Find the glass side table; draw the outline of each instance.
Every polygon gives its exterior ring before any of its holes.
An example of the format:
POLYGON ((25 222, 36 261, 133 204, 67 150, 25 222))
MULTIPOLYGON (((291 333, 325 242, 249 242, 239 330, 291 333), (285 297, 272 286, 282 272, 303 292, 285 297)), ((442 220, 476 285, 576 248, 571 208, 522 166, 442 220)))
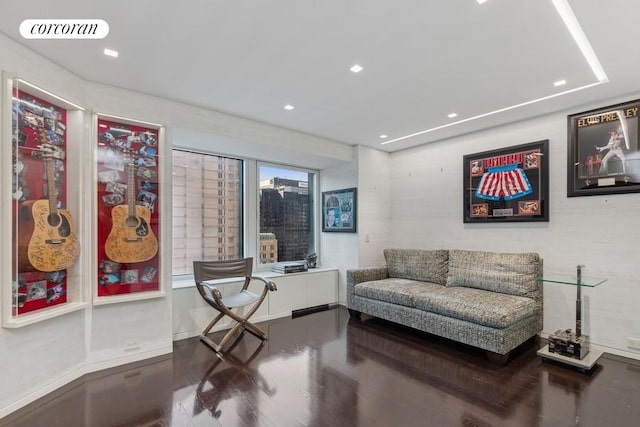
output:
POLYGON ((575 334, 570 329, 557 331, 549 337, 550 344, 537 351, 537 354, 544 359, 553 360, 571 365, 585 371, 592 369, 601 355, 602 351, 590 349, 589 340, 587 336, 582 335, 582 287, 592 288, 605 283, 607 279, 588 277, 583 277, 582 272, 583 266, 578 264, 576 276, 553 274, 536 279, 541 282, 575 286, 576 288, 576 317, 575 334))

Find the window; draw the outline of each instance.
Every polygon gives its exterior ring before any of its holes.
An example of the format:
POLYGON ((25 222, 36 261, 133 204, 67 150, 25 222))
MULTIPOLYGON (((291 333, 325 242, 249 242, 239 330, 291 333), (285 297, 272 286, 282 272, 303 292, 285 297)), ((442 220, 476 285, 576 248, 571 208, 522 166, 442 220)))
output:
POLYGON ((193 260, 218 259, 222 260, 243 257, 243 249, 241 245, 243 228, 242 219, 242 190, 243 162, 239 160, 207 154, 177 150, 173 151, 173 275, 193 274, 192 265, 193 260), (219 169, 233 171, 233 179, 218 179, 219 169), (225 186, 225 181, 229 188, 235 189, 226 195, 218 191, 218 186, 225 186))
POLYGON ((260 251, 259 258, 261 263, 268 263, 301 260, 309 253, 315 252, 314 203, 314 181, 316 176, 316 172, 262 164, 259 168, 259 212, 260 251))

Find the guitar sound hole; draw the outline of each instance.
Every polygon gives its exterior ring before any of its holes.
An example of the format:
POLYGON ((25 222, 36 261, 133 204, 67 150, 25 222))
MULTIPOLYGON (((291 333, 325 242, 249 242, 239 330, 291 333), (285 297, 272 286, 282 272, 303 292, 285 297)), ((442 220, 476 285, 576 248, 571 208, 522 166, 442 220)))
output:
POLYGON ((49 214, 47 219, 50 226, 53 227, 57 227, 58 234, 62 237, 68 237, 71 233, 71 225, 67 219, 64 215, 56 214, 49 214))
POLYGON ((139 224, 138 218, 134 216, 128 216, 125 221, 125 224, 129 227, 137 227, 139 224))
POLYGON ((48 224, 52 227, 56 227, 60 224, 61 220, 60 215, 56 214, 49 214, 48 217, 48 224))
POLYGON ((127 227, 135 227, 136 233, 137 236, 144 237, 149 234, 149 228, 147 223, 142 217, 136 218, 138 217, 127 217, 126 222, 127 227))

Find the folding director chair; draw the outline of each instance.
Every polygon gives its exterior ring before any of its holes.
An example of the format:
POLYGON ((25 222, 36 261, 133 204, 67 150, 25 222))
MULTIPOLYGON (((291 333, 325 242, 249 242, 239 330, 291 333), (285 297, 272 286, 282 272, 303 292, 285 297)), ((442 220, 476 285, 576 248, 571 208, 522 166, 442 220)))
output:
POLYGON ((218 353, 221 353, 224 346, 239 330, 248 331, 264 341, 268 338, 267 334, 257 326, 248 320, 254 314, 264 300, 268 292, 277 290, 276 284, 270 280, 259 277, 251 276, 252 272, 253 258, 244 259, 219 261, 194 261, 194 275, 197 288, 200 294, 207 303, 219 312, 203 331, 200 336, 201 340, 218 353), (226 278, 244 278, 244 283, 241 292, 223 297, 219 289, 213 284, 206 282, 226 278), (207 337, 212 328, 226 315, 237 322, 218 343, 207 337), (264 285, 263 292, 259 295, 248 290, 248 286, 252 280, 261 281, 264 285), (239 314, 238 309, 247 306, 251 306, 243 316, 239 314))

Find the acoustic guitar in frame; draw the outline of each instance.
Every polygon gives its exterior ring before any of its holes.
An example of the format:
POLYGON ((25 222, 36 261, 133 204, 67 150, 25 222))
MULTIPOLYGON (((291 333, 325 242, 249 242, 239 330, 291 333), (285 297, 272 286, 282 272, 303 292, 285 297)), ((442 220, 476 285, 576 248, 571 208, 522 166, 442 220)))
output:
POLYGON ((57 160, 64 160, 64 152, 59 148, 49 143, 46 137, 44 129, 40 128, 38 132, 38 137, 41 144, 36 151, 32 152, 32 157, 43 161, 47 183, 47 199, 37 200, 29 200, 22 203, 20 209, 20 233, 18 253, 19 265, 26 270, 33 268, 40 271, 49 272, 68 269, 78 260, 80 252, 80 245, 72 227, 72 215, 68 210, 58 208, 58 192, 56 184, 55 164, 57 160), (23 242, 28 237, 28 243, 23 242))
POLYGON ((105 254, 110 260, 120 263, 135 263, 147 261, 155 256, 158 250, 158 241, 150 226, 151 216, 150 209, 145 206, 137 205, 135 199, 135 159, 127 149, 124 154, 127 167, 127 176, 126 205, 118 205, 113 207, 111 212, 112 222, 112 227, 105 243, 105 254))

